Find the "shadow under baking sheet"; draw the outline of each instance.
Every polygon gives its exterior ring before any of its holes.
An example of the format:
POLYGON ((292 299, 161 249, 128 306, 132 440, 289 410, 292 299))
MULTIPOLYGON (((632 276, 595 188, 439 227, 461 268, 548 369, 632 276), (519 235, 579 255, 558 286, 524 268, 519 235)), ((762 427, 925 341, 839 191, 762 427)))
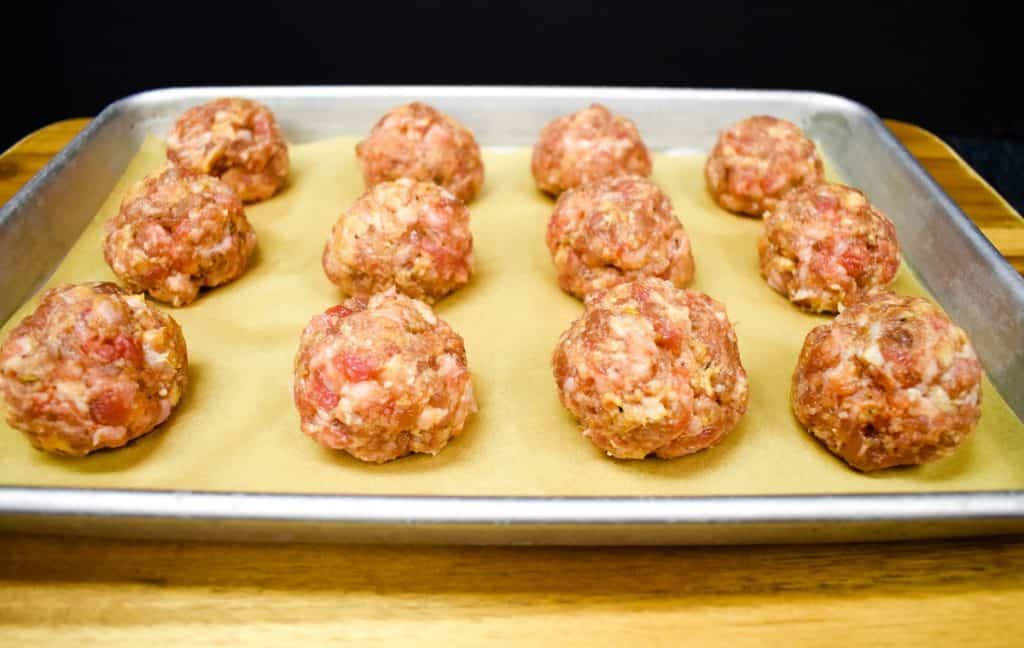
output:
MULTIPOLYGON (((15 485, 364 494, 602 496, 961 491, 1024 488, 1024 428, 986 379, 982 421, 973 439, 956 455, 928 466, 864 475, 846 468, 798 426, 789 408, 789 382, 805 333, 829 319, 800 312, 768 287, 758 274, 756 244, 761 222, 719 211, 704 192, 703 155, 656 155, 654 178, 669 194, 693 242, 697 271, 694 287, 722 301, 735 325, 751 388, 749 409, 740 426, 714 449, 675 460, 616 461, 607 458, 586 440, 557 400, 549 359, 558 336, 582 310, 581 302, 560 292, 543 236, 554 201, 535 190, 530 174, 529 150, 485 150, 486 191, 470 205, 477 271, 470 284, 437 305, 437 312, 464 336, 480 407, 462 435, 437 457, 415 456, 382 465, 368 465, 320 447, 301 433, 291 394, 292 364, 300 333, 310 317, 342 299, 321 270, 321 252, 332 224, 364 190, 353 152, 354 138, 342 137, 292 147, 293 175, 286 192, 246 209, 258 235, 258 255, 245 277, 206 293, 189 308, 166 308, 184 328, 192 364, 192 385, 170 421, 127 448, 75 460, 50 458, 32 449, 19 433, 0 422, 0 484, 15 485)), ((127 187, 163 162, 163 143, 149 138, 49 284, 113 278, 101 255, 102 222, 115 211, 127 187)), ((906 266, 893 288, 900 293, 926 294, 906 266)), ((33 298, 4 327, 4 332, 36 306, 33 298)))

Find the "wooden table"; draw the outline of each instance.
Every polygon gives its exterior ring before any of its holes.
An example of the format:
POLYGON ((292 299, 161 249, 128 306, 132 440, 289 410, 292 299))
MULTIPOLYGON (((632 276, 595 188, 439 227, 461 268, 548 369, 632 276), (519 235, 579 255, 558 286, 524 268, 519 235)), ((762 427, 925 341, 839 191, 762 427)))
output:
MULTIPOLYGON (((921 645, 1024 646, 1024 537, 875 545, 690 548, 520 548, 260 545, 118 541, 0 535, 0 646, 83 646, 101 642, 129 646, 262 644, 320 646, 334 639, 364 643, 469 646, 491 643, 514 645, 600 646, 921 645)), ((1024 221, 943 142, 914 126, 889 121, 888 125, 1019 270, 1024 271, 1024 221)), ((87 122, 73 119, 37 131, 0 157, 0 202, 5 201, 87 122)))

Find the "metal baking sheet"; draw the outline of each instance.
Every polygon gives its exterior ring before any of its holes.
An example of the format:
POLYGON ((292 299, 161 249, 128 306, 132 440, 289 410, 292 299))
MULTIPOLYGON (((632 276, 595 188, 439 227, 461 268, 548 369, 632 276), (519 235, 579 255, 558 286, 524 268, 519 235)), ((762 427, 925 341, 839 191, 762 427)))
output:
MULTIPOLYGON (((147 134, 162 135, 184 108, 220 95, 245 95, 268 104, 278 116, 288 139, 296 143, 367 131, 378 116, 397 103, 421 98, 460 115, 485 146, 530 146, 544 122, 598 100, 640 122, 647 144, 654 150, 709 150, 721 127, 751 114, 768 112, 797 122, 817 141, 844 178, 864 189, 895 220, 907 260, 933 295, 970 334, 991 378, 1019 417, 1024 409, 1024 282, 867 108, 841 98, 817 93, 785 92, 590 88, 510 88, 380 87, 164 89, 129 97, 110 106, 0 211, 0 322, 7 318, 51 273, 104 200, 147 134)), ((891 539, 1018 532, 1024 530, 1024 491, 879 495, 593 498, 286 495, 1 487, 0 530, 101 535, 273 540, 590 544, 800 542, 891 539)))

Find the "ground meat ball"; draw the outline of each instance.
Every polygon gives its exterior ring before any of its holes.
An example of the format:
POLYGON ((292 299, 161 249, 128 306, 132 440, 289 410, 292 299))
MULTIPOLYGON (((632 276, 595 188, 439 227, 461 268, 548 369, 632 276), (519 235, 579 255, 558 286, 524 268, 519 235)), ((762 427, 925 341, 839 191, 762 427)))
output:
POLYGON ((806 338, 793 378, 792 397, 794 412, 805 428, 856 470, 868 471, 909 464, 922 464, 950 455, 971 433, 980 417, 982 368, 964 331, 954 325, 938 307, 923 298, 898 296, 888 291, 875 291, 848 307, 831 323, 813 329, 806 338))
POLYGON ((257 102, 240 98, 220 98, 186 111, 173 126, 167 141, 167 157, 173 163, 194 172, 216 176, 226 183, 246 202, 259 201, 270 197, 280 189, 289 173, 288 147, 281 134, 275 118, 270 110, 257 102))
POLYGON ((794 123, 768 116, 755 116, 736 123, 721 133, 717 143, 707 161, 705 175, 709 191, 718 205, 730 211, 756 216, 774 208, 778 200, 792 188, 816 184, 823 179, 823 164, 814 144, 794 123))
POLYGON ((654 278, 645 278, 588 295, 583 313, 560 338, 553 356, 553 371, 562 404, 581 421, 583 435, 612 457, 637 460, 653 453, 662 458, 673 458, 703 450, 717 443, 735 426, 746 410, 748 394, 747 378, 739 357, 736 336, 722 305, 702 293, 675 288, 670 282, 654 278))
POLYGON ((760 270, 770 286, 801 307, 818 312, 837 312, 844 301, 855 299, 857 294, 890 284, 896 276, 900 266, 900 249, 894 226, 885 215, 870 204, 862 192, 839 184, 824 183, 793 190, 765 215, 763 235, 759 242, 760 270))
POLYGON ((363 461, 381 463, 415 452, 436 454, 462 431, 466 420, 476 407, 462 339, 425 304, 392 291, 365 299, 355 297, 313 318, 302 334, 294 370, 294 397, 301 419, 301 430, 326 447, 343 450, 363 461))
POLYGON ((7 405, 7 422, 23 432, 36 448, 56 454, 81 456, 101 448, 117 448, 144 434, 167 419, 186 387, 188 363, 185 342, 179 327, 171 317, 149 306, 142 295, 130 295, 111 282, 61 286, 45 292, 36 310, 13 329, 0 349, 0 391, 7 405))
POLYGON ((480 149, 471 131, 449 116, 426 104, 416 102, 396 108, 387 113, 375 124, 368 137, 357 145, 356 153, 362 167, 366 186, 370 187, 382 182, 405 178, 438 184, 466 203, 470 202, 480 190, 484 181, 484 168, 480 149))
POLYGON ((615 115, 602 105, 594 104, 583 110, 555 119, 544 127, 533 150, 531 170, 538 187, 546 193, 557 195, 564 191, 600 179, 627 175, 650 176, 652 169, 651 157, 634 123, 625 117, 615 115))
POLYGON ((607 178, 567 191, 560 196, 548 225, 546 241, 558 273, 559 284, 565 291, 578 297, 644 276, 653 276, 668 280, 680 288, 690 282, 695 271, 689 239, 674 212, 669 198, 654 182, 635 176, 607 178))
POLYGON ((348 295, 365 297, 392 287, 409 296, 429 302, 433 302, 468 281, 473 267, 473 240, 469 225, 469 213, 465 205, 446 190, 431 183, 403 179, 375 185, 341 216, 334 226, 323 253, 322 262, 326 275, 348 295))
POLYGON ((132 188, 121 204, 120 211, 106 223, 104 255, 113 272, 133 291, 145 291, 155 298, 179 307, 195 300, 201 287, 211 287, 225 283, 241 275, 256 244, 256 238, 239 198, 226 184, 211 176, 199 175, 174 167, 168 167, 144 179, 132 188))

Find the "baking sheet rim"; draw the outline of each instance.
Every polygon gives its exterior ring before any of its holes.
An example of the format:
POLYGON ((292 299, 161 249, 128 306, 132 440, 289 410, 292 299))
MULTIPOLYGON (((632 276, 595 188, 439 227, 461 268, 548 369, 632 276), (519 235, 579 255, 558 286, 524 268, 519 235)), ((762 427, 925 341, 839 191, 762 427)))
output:
MULTIPOLYGON (((0 529, 7 528, 4 519, 12 516, 63 517, 131 517, 197 519, 350 522, 375 522, 401 524, 625 524, 698 524, 955 520, 966 521, 988 519, 1012 520, 1024 530, 1024 489, 933 493, 876 493, 872 494, 600 497, 348 495, 183 491, 0 486, 0 529), (327 508, 312 515, 306 506, 315 504, 327 508)), ((141 92, 112 103, 0 209, 2 217, 27 200, 54 173, 71 162, 90 137, 133 101, 144 101, 190 88, 169 88, 141 92)), ((996 250, 891 133, 874 112, 859 103, 828 93, 800 92, 851 106, 873 125, 893 152, 931 187, 959 221, 962 232, 975 245, 980 237, 987 256, 996 250)), ((480 92, 480 87, 452 86, 352 87, 351 93, 395 91, 395 97, 424 93, 480 92)), ((596 90, 608 91, 616 88, 575 88, 492 86, 484 89, 494 96, 521 96, 524 91, 542 96, 554 92, 584 96, 596 90)), ((618 88, 625 95, 672 93, 671 88, 618 88)), ((302 86, 278 86, 272 89, 286 96, 302 86)), ((191 88, 204 93, 224 93, 225 88, 191 88)), ((731 90, 713 90, 719 96, 731 90)), ((738 94, 758 91, 732 90, 738 94)), ((246 88, 230 88, 238 94, 246 88)))

